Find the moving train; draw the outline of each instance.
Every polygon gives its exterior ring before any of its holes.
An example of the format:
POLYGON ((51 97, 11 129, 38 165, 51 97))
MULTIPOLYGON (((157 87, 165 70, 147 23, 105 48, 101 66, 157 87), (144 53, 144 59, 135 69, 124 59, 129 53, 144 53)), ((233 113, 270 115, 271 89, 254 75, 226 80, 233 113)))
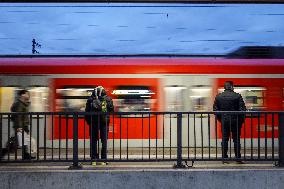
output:
MULTIPOLYGON (((223 83, 227 80, 233 81, 235 85, 235 91, 241 93, 249 111, 284 111, 284 59, 278 58, 231 58, 219 56, 207 57, 177 56, 89 56, 45 55, 27 56, 0 56, 0 112, 9 112, 17 90, 24 88, 29 90, 31 94, 31 112, 65 112, 84 111, 86 100, 94 88, 99 85, 103 86, 114 101, 116 111, 125 112, 150 111, 182 112, 197 111, 212 111, 212 104, 217 93, 223 91, 223 83)), ((160 129, 160 124, 155 124, 155 117, 146 118, 143 137, 141 131, 141 123, 135 115, 120 119, 121 123, 114 119, 110 125, 110 138, 147 139, 156 139, 155 131, 160 129), (126 129, 127 120, 128 133, 120 131, 126 129), (148 123, 156 126, 147 127, 148 123)), ((72 120, 63 120, 60 125, 63 129, 61 133, 55 132, 54 138, 71 138, 70 133, 64 133, 67 121, 72 126, 72 120)), ((85 126, 83 117, 79 122, 79 138, 85 137, 85 126)), ((257 137, 257 127, 247 131, 243 138, 257 137)), ((268 124, 267 136, 271 138, 271 124, 268 124)), ((264 138, 264 129, 261 128, 260 136, 264 138)), ((55 130, 59 127, 59 122, 55 120, 55 130)), ((70 128, 68 132, 73 132, 70 128)))

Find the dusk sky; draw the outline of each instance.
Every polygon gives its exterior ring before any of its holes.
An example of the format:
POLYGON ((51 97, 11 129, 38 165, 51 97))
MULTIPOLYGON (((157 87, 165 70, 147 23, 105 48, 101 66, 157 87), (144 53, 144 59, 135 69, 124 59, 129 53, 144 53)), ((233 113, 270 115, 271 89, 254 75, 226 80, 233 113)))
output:
POLYGON ((33 37, 42 47, 36 49, 42 54, 225 54, 237 49, 241 46, 284 46, 284 4, 187 4, 117 4, 112 3, 74 4, 7 4, 0 3, 0 54, 31 54, 33 37))

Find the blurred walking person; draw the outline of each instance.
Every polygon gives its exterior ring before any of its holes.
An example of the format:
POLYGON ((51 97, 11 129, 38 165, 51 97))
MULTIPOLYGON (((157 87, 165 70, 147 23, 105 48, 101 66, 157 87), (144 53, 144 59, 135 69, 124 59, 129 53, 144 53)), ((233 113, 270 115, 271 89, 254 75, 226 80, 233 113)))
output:
MULTIPOLYGON (((6 145, 6 147, 2 152, 2 159, 7 152, 11 152, 11 150, 17 150, 17 147, 21 147, 23 149, 22 158, 24 160, 36 159, 34 158, 36 157, 31 156, 30 152, 35 153, 36 153, 36 147, 35 141, 30 135, 29 127, 30 123, 30 118, 28 114, 12 114, 11 117, 11 121, 13 122, 13 126, 15 131, 15 137, 10 137, 6 145)), ((30 100, 30 95, 28 91, 26 90, 20 90, 18 93, 18 97, 12 105, 11 108, 11 112, 20 113, 27 113, 29 112, 30 100)))

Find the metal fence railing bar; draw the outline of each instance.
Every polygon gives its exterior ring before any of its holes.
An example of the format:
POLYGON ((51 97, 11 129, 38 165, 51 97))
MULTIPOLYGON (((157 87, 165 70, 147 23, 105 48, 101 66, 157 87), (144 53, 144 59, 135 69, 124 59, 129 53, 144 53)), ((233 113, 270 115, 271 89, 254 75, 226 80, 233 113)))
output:
POLYGON ((79 167, 81 162, 160 162, 167 161, 174 162, 177 167, 182 167, 184 161, 266 161, 277 162, 281 167, 284 162, 284 112, 278 111, 267 112, 263 111, 255 112, 245 111, 247 112, 123 112, 105 113, 63 112, 0 113, 0 148, 1 162, 5 163, 22 162, 73 162, 73 167, 79 167), (30 123, 26 132, 20 132, 14 129, 14 124, 13 120, 15 116, 27 116, 30 123), (224 132, 229 132, 229 138, 224 138, 224 132), (226 122, 226 126, 228 131, 223 130, 226 122), (86 122, 88 115, 91 121, 86 122))

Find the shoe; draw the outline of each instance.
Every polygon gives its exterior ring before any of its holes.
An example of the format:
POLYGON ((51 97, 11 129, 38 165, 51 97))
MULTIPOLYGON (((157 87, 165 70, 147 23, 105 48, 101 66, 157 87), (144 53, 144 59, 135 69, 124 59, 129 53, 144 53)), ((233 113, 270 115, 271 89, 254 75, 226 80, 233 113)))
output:
POLYGON ((29 160, 36 159, 36 157, 32 156, 28 153, 24 153, 23 161, 24 160, 29 160))
POLYGON ((5 155, 6 155, 8 151, 5 147, 4 149, 3 147, 2 152, 0 156, 0 161, 3 160, 5 155))
POLYGON ((228 159, 230 157, 226 154, 223 154, 222 157, 224 159, 228 159))
POLYGON ((222 159, 223 160, 222 163, 225 164, 229 164, 228 158, 229 160, 228 155, 224 155, 222 159))
POLYGON ((23 146, 24 156, 23 155, 23 160, 30 160, 35 159, 37 158, 33 156, 29 153, 28 146, 24 145, 26 146, 23 146))

